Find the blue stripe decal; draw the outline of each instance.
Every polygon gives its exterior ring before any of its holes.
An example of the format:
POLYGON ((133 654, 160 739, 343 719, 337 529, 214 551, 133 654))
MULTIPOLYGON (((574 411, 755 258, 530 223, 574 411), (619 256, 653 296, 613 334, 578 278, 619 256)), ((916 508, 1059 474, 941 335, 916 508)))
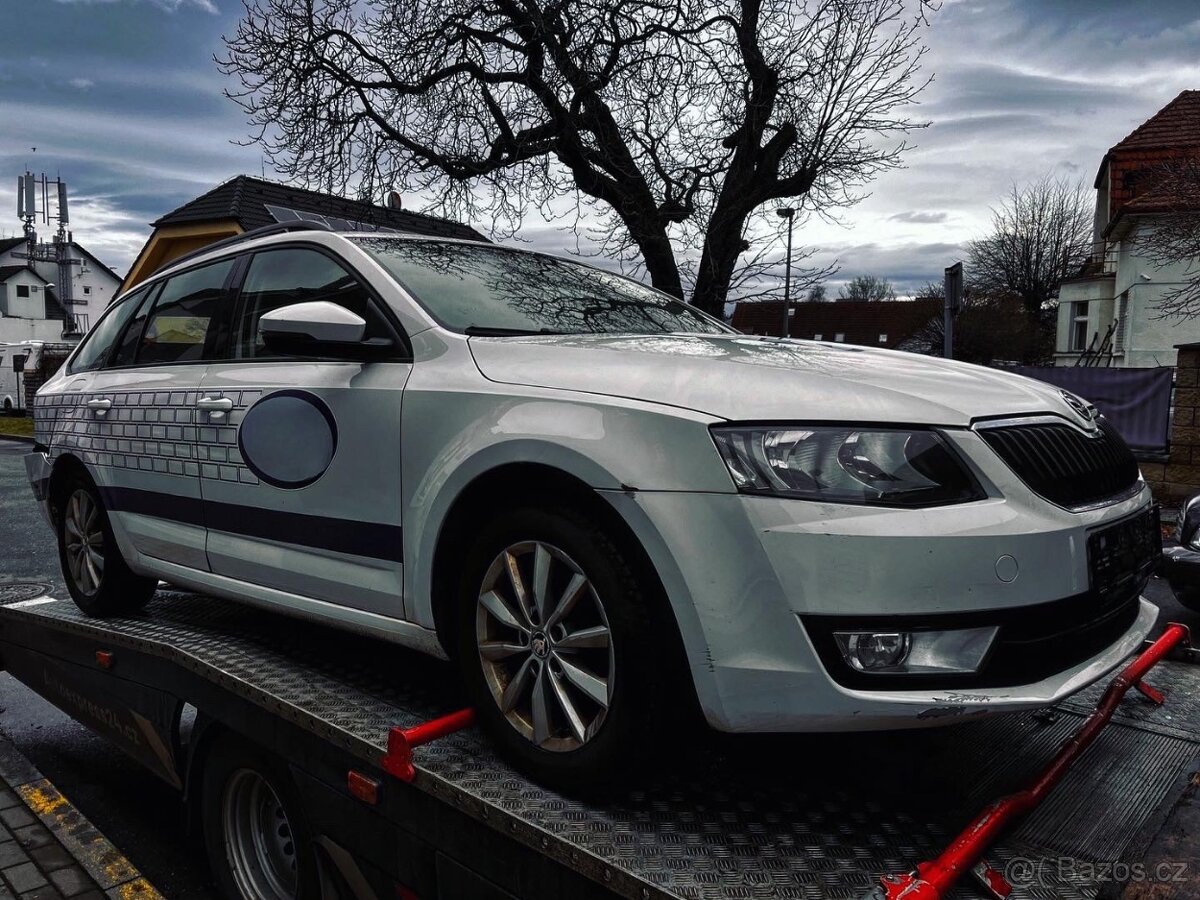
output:
POLYGON ((122 487, 101 487, 105 504, 111 510, 150 516, 207 528, 212 530, 400 563, 403 559, 402 530, 401 526, 297 513, 211 501, 122 487))

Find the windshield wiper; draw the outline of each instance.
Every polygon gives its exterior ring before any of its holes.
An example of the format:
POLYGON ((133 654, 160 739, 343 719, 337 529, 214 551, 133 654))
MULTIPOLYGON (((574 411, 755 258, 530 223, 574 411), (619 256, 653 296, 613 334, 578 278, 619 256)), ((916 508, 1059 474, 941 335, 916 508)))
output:
POLYGON ((464 333, 469 336, 493 337, 510 336, 559 335, 571 333, 546 328, 538 329, 528 329, 473 325, 469 325, 464 329, 464 333))

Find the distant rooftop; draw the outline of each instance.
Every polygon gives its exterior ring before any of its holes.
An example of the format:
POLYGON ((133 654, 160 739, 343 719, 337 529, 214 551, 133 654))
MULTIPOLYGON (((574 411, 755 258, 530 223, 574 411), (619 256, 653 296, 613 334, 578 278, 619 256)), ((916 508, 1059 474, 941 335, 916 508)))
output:
POLYGON ((218 220, 234 220, 246 231, 280 221, 321 216, 335 229, 354 229, 362 226, 469 240, 487 240, 484 236, 470 227, 454 221, 407 210, 392 208, 242 175, 229 180, 161 217, 151 224, 155 227, 218 220))
MULTIPOLYGON (((892 349, 914 335, 942 311, 942 300, 923 298, 914 300, 870 301, 863 300, 809 301, 792 303, 793 314, 789 318, 789 337, 833 341, 841 333, 844 343, 892 349)), ((741 302, 736 305, 731 324, 741 331, 754 334, 779 335, 783 310, 781 302, 741 302)))

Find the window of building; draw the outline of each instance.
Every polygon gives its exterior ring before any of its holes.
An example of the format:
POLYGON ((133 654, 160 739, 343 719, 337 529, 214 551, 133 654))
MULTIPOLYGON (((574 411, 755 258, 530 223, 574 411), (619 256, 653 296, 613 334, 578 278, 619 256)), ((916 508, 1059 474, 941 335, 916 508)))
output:
POLYGON ((836 333, 834 336, 834 342, 845 342, 845 333, 836 333))
POLYGON ((1129 291, 1127 290, 1120 295, 1118 302, 1118 306, 1117 323, 1114 338, 1114 351, 1121 354, 1124 350, 1127 323, 1129 298, 1129 291))
POLYGON ((1079 352, 1087 349, 1088 333, 1088 301, 1073 301, 1070 306, 1069 336, 1070 340, 1069 350, 1079 352))
POLYGON ((16 285, 16 297, 21 298, 30 298, 30 285, 16 285))
POLYGON ((83 288, 83 296, 90 296, 92 291, 91 286, 86 286, 86 284, 83 288))
POLYGON ((823 340, 823 334, 821 333, 815 333, 813 339, 817 341, 819 341, 823 340))
POLYGON ((880 333, 878 339, 879 343, 886 343, 888 339, 887 333, 880 333))

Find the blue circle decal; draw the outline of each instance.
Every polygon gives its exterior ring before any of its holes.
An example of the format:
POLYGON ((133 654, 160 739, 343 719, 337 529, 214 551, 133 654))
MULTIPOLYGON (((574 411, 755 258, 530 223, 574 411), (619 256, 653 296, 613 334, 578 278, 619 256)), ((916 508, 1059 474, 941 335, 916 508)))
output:
POLYGON ((299 488, 313 483, 323 475, 332 461, 337 445, 337 428, 332 413, 320 398, 308 392, 288 390, 270 394, 256 402, 247 412, 238 431, 239 448, 246 465, 264 482, 280 488, 299 488))

